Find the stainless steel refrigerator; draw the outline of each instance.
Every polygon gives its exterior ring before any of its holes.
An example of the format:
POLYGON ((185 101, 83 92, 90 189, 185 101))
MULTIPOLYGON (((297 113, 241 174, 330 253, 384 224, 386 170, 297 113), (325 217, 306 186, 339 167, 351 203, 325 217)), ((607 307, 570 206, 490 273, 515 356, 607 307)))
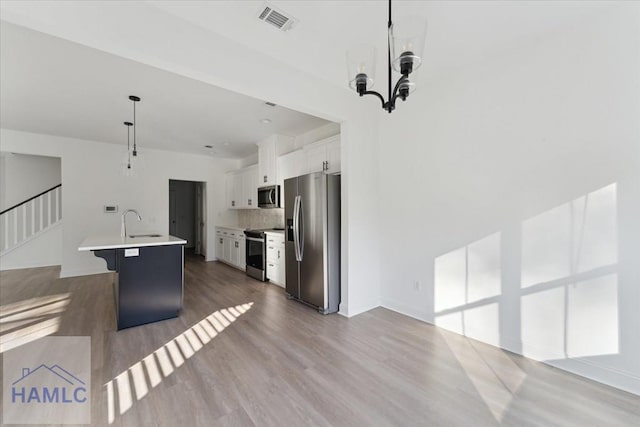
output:
POLYGON ((286 226, 285 252, 286 256, 286 288, 287 296, 317 308, 323 314, 338 312, 340 300, 340 175, 329 175, 319 172, 284 180, 284 202, 286 226))

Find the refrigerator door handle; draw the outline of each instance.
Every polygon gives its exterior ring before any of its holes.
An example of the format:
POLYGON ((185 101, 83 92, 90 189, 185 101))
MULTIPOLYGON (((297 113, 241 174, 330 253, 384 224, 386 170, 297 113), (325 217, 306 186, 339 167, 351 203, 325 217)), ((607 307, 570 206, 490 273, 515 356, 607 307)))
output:
POLYGON ((299 244, 298 242, 299 250, 299 261, 302 261, 304 254, 304 216, 302 198, 303 197, 299 196, 299 207, 298 212, 299 218, 298 224, 299 244))
POLYGON ((295 197, 294 201, 293 224, 293 235, 294 249, 296 261, 301 261, 300 253, 299 240, 299 207, 300 197, 299 195, 295 197))

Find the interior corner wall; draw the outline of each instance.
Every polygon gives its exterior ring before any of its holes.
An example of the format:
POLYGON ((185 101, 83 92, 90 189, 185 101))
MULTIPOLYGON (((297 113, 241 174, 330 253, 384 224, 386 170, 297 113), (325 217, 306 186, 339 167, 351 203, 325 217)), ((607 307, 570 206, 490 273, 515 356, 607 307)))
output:
POLYGON ((120 230, 121 213, 129 207, 138 210, 143 219, 140 223, 129 217, 128 231, 132 233, 157 232, 168 235, 169 223, 169 179, 206 182, 207 224, 207 254, 215 254, 214 224, 228 220, 225 206, 224 173, 237 167, 237 161, 220 159, 203 156, 139 148, 139 161, 133 164, 134 176, 126 176, 126 149, 119 145, 0 129, 0 137, 5 149, 20 153, 60 157, 62 161, 62 180, 64 191, 62 210, 63 223, 61 277, 65 277, 106 272, 106 266, 103 260, 94 256, 91 252, 79 252, 77 248, 84 239, 91 235, 118 234, 120 230), (106 204, 119 206, 119 213, 105 213, 103 208, 106 204))
POLYGON ((0 183, 0 210, 4 210, 22 202, 61 183, 61 166, 59 158, 51 157, 25 155, 9 152, 3 152, 2 170, 2 179, 0 183))
POLYGON ((636 4, 625 4, 551 35, 524 43, 513 51, 432 81, 393 115, 380 123, 381 218, 382 306, 640 395, 640 210, 640 7, 636 4))

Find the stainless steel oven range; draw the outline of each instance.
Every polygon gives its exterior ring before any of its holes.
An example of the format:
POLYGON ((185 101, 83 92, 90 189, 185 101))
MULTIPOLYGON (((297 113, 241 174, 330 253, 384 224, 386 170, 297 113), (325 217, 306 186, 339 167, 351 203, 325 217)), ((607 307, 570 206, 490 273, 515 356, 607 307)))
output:
POLYGON ((271 228, 267 229, 253 229, 245 230, 246 242, 246 274, 258 280, 266 281, 266 236, 265 231, 278 230, 283 230, 283 228, 271 228))
POLYGON ((266 279, 266 236, 263 230, 245 230, 246 242, 246 274, 258 280, 265 281, 266 279))

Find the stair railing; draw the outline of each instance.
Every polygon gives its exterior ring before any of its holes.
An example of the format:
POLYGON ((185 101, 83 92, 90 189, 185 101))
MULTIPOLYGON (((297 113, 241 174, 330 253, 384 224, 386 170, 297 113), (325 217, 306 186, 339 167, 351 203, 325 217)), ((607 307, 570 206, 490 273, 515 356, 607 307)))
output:
POLYGON ((34 196, 22 202, 0 212, 0 255, 5 253, 20 245, 27 240, 55 225, 62 219, 62 184, 57 185, 34 196))

